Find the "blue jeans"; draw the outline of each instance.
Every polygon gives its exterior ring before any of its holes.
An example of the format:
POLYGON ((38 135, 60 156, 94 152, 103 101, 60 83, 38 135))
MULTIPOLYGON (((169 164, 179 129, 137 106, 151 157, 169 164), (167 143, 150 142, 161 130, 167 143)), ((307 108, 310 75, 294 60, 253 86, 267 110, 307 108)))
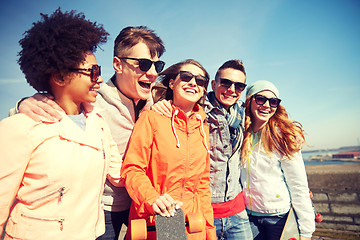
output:
POLYGON ((215 218, 214 220, 214 224, 216 228, 217 239, 220 240, 226 239, 233 240, 251 240, 253 239, 251 230, 248 218, 245 210, 242 213, 236 214, 232 216, 223 218, 215 218))
POLYGON ((118 240, 122 224, 124 224, 128 227, 128 222, 129 210, 125 211, 119 212, 116 212, 104 211, 105 215, 105 233, 96 239, 99 240, 118 240))
POLYGON ((279 240, 281 236, 287 217, 288 213, 277 216, 257 216, 249 215, 249 219, 251 228, 254 238, 254 240, 279 240))

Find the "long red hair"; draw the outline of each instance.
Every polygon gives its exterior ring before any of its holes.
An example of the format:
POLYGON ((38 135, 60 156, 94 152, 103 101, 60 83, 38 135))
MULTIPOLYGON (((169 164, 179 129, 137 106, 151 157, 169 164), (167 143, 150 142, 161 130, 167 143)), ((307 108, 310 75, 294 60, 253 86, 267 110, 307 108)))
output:
MULTIPOLYGON (((289 119, 288 114, 283 106, 279 105, 276 110, 275 114, 271 117, 265 126, 261 131, 261 137, 260 137, 262 145, 267 153, 269 154, 273 152, 279 153, 282 157, 290 158, 295 152, 299 151, 299 144, 297 140, 300 137, 304 139, 304 132, 301 124, 295 121, 289 119)), ((252 144, 251 135, 252 131, 253 117, 251 111, 251 104, 252 96, 246 99, 245 104, 245 117, 244 140, 242 146, 242 163, 245 163, 249 153, 252 144)))

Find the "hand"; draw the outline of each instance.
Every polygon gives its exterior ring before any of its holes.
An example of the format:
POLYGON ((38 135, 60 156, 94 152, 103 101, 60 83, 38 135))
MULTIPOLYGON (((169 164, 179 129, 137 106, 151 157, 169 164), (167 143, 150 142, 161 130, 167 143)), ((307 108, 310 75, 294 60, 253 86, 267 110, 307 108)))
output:
POLYGON ((18 109, 19 113, 23 113, 34 120, 39 122, 41 121, 41 117, 43 117, 51 121, 58 121, 62 119, 61 115, 55 110, 58 110, 63 111, 63 110, 57 103, 53 101, 54 97, 49 94, 42 94, 38 93, 26 99, 25 99, 19 104, 18 109))
POLYGON ((183 204, 183 203, 179 201, 175 201, 169 194, 165 193, 164 195, 160 196, 159 197, 159 198, 155 200, 154 204, 152 205, 154 212, 162 216, 164 216, 168 217, 173 216, 176 210, 180 208, 183 204))
POLYGON ((303 237, 305 236, 300 236, 300 240, 311 240, 311 238, 303 237))
POLYGON ((172 114, 172 105, 171 107, 172 101, 170 100, 171 101, 166 100, 162 100, 160 101, 159 101, 152 106, 151 109, 160 114, 171 118, 172 114))
POLYGON ((296 133, 296 140, 295 138, 296 147, 298 150, 299 152, 303 147, 303 143, 304 145, 305 139, 300 134, 296 133))

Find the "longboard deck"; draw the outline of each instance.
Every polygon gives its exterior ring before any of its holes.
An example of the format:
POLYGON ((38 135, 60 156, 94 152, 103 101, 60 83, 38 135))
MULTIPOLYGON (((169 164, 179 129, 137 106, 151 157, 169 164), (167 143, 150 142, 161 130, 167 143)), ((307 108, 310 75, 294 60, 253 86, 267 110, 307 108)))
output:
POLYGON ((299 239, 300 238, 299 233, 296 215, 292 207, 290 210, 286 221, 284 227, 280 240, 297 239, 299 239))
POLYGON ((163 216, 157 214, 155 217, 156 235, 156 239, 159 240, 167 240, 171 239, 176 240, 188 240, 185 227, 185 219, 183 211, 180 209, 178 209, 173 217, 161 217, 163 216))

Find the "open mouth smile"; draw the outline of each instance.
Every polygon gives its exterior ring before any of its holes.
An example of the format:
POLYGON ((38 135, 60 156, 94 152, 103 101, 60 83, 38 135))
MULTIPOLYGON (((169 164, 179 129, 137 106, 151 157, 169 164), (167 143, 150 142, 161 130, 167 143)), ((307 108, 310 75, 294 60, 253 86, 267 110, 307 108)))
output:
POLYGON ((149 82, 144 82, 140 81, 138 82, 141 87, 146 89, 150 89, 151 87, 151 83, 149 82))

